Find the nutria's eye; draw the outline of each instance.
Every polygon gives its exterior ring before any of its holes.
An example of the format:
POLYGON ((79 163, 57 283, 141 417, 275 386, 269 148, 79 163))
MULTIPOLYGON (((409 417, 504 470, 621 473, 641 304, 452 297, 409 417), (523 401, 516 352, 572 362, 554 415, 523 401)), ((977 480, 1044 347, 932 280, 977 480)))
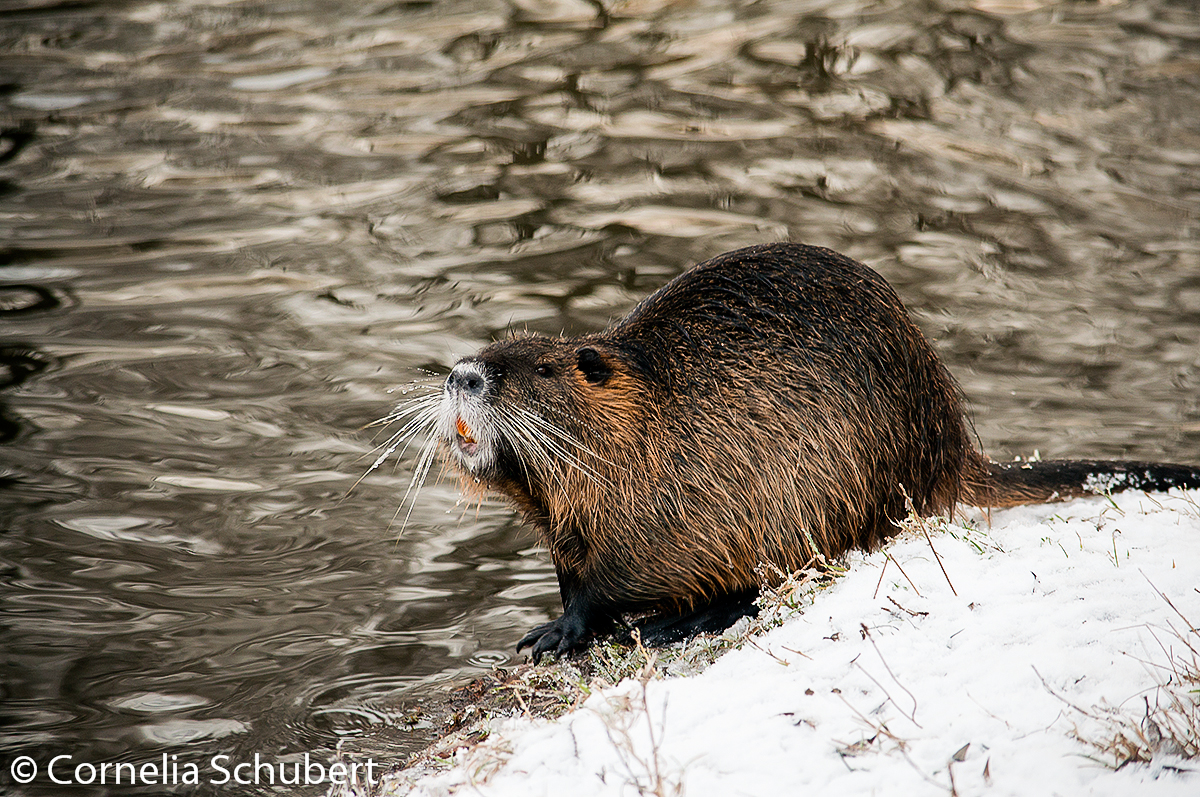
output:
POLYGON ((589 383, 600 385, 604 384, 612 375, 612 370, 597 351, 591 348, 583 348, 577 352, 577 365, 580 372, 589 383))
POLYGON ((540 364, 535 368, 535 372, 539 377, 548 378, 553 376, 553 369, 551 365, 547 364, 540 364))

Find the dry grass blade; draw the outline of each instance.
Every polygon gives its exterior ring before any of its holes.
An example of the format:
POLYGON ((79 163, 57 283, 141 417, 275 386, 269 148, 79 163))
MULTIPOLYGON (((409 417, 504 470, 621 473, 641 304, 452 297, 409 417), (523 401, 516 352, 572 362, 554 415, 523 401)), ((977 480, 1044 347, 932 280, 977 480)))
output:
MULTIPOLYGON (((928 520, 918 515, 915 510, 912 500, 904 486, 900 484, 900 489, 905 499, 907 518, 896 524, 902 528, 918 530, 923 534, 953 594, 957 597, 958 594, 952 583, 946 570, 942 559, 934 546, 929 530, 929 524, 928 520)), ((942 526, 946 525, 946 519, 938 518, 942 526)))
POLYGON ((1126 709, 1105 705, 1086 708, 1073 703, 1053 689, 1042 679, 1045 689, 1082 717, 1100 726, 1100 732, 1088 732, 1075 728, 1072 735, 1093 750, 1097 761, 1116 769, 1141 764, 1165 770, 1194 771, 1200 768, 1200 746, 1200 631, 1176 606, 1168 597, 1151 584, 1152 588, 1185 624, 1183 631, 1169 625, 1165 632, 1183 645, 1183 653, 1164 644, 1153 627, 1149 629, 1158 642, 1166 661, 1152 666, 1168 675, 1153 691, 1154 702, 1144 694, 1141 716, 1126 709))

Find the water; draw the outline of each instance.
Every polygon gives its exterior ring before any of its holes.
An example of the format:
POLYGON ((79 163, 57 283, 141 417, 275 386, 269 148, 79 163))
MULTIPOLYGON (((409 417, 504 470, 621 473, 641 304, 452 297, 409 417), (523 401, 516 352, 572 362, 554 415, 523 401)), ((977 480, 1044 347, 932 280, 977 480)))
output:
MULTIPOLYGON (((507 328, 572 333, 598 329, 693 262, 737 246, 787 238, 830 246, 875 266, 894 284, 967 392, 982 445, 994 456, 1121 457, 1200 462, 1200 22, 1190 2, 1043 3, 1038 0, 720 3, 704 0, 404 2, 68 3, 6 2, 0 21, 0 385, 0 559, 3 636, 3 780, 14 755, 73 755, 72 762, 244 759, 326 758, 338 746, 391 763, 425 742, 430 729, 406 707, 449 682, 507 660, 524 630, 558 611, 553 568, 503 504, 465 507, 451 478, 427 484, 407 525, 395 519, 412 461, 371 472, 374 418, 507 328)), ((55 793, 43 773, 24 793, 55 793)))

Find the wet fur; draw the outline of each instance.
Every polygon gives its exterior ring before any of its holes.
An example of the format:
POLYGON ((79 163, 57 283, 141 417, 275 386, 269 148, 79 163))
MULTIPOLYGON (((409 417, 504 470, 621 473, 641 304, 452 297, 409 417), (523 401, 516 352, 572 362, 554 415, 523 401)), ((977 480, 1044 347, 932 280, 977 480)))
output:
MULTIPOLYGON (((906 512, 906 494, 919 514, 950 514, 958 503, 1001 506, 1082 495, 1097 472, 1129 471, 1119 487, 1200 486, 1200 470, 1133 463, 991 463, 975 449, 959 389, 888 284, 874 271, 829 249, 776 243, 731 252, 698 265, 640 303, 629 315, 601 333, 574 338, 521 337, 494 343, 466 362, 487 376, 487 390, 478 401, 446 389, 471 414, 471 425, 495 436, 498 420, 532 412, 557 434, 559 456, 531 456, 536 439, 498 435, 491 459, 466 476, 511 498, 545 539, 556 567, 564 608, 563 616, 532 631, 521 643, 537 655, 581 649, 628 613, 655 613, 645 628, 652 641, 668 641, 701 630, 718 630, 752 609, 762 562, 787 572, 856 547, 871 548, 890 535, 906 512)), ((443 403, 442 435, 453 450, 454 409, 443 403)))

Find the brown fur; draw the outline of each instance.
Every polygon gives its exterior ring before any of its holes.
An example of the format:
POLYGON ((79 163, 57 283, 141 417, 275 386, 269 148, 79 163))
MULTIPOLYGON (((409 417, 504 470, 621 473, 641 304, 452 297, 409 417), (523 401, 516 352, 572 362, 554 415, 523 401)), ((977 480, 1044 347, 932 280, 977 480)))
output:
POLYGON ((522 446, 501 438, 490 461, 465 468, 471 477, 511 498, 544 537, 558 572, 566 614, 525 637, 535 652, 577 650, 627 612, 653 611, 676 617, 758 588, 757 565, 768 562, 787 572, 854 547, 871 548, 893 532, 909 495, 918 514, 950 513, 959 501, 994 507, 1064 496, 1071 491, 1056 482, 1029 485, 1029 475, 990 463, 974 448, 959 389, 886 281, 870 269, 828 249, 778 243, 735 251, 701 264, 665 286, 604 332, 577 338, 522 337, 497 342, 463 363, 486 376, 487 390, 477 401, 463 392, 447 391, 480 426, 522 408, 555 425, 587 451, 559 442, 572 456, 531 457, 522 446))

